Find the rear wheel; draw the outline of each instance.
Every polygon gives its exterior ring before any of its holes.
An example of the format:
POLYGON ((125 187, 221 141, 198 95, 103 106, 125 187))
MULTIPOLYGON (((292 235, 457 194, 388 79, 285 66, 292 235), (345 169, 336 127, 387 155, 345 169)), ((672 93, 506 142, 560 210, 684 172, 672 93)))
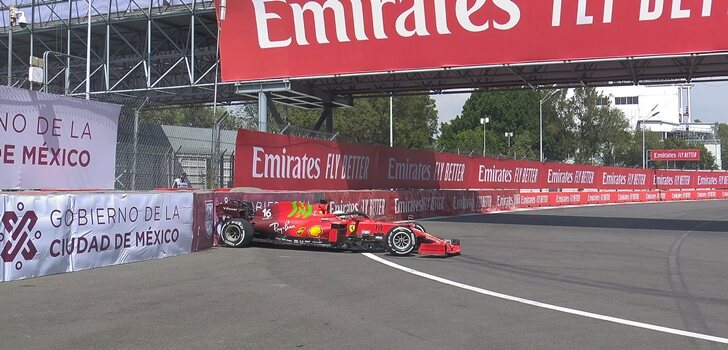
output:
POLYGON ((252 225, 247 220, 237 219, 232 219, 223 225, 221 235, 223 243, 229 246, 236 247, 245 247, 250 245, 254 237, 254 233, 252 225))
POLYGON ((393 255, 403 256, 411 254, 414 250, 416 246, 416 236, 410 228, 405 226, 398 226, 389 231, 387 235, 386 242, 387 250, 393 255))

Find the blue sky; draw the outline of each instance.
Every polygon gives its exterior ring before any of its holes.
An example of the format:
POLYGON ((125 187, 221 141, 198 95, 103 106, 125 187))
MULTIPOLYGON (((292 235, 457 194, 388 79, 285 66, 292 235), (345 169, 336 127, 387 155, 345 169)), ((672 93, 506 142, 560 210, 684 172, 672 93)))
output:
MULTIPOLYGON (((717 122, 728 123, 728 81, 723 82, 717 82, 701 83, 695 84, 692 94, 692 109, 693 119, 699 119, 703 122, 717 122)), ((434 95, 433 97, 437 103, 439 119, 440 123, 450 121, 462 112, 462 106, 468 98, 470 94, 448 94, 446 95, 434 95)))

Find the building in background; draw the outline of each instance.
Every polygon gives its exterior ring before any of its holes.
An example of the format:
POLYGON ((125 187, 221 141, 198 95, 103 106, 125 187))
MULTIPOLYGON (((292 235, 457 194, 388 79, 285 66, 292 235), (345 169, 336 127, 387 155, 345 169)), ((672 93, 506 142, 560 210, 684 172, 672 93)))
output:
POLYGON ((120 190, 146 190, 171 187, 174 179, 183 173, 187 175, 193 189, 209 189, 215 187, 228 187, 232 186, 235 143, 238 131, 220 130, 218 151, 219 159, 214 159, 213 154, 215 154, 213 129, 163 125, 140 124, 135 139, 133 124, 127 120, 120 123, 117 139, 116 176, 115 189, 120 190), (216 172, 214 167, 220 167, 216 172), (219 178, 215 179, 216 173, 219 178))
POLYGON ((715 158, 717 166, 721 168, 721 144, 718 135, 718 122, 705 122, 702 117, 691 115, 691 93, 692 85, 686 84, 684 85, 645 86, 602 87, 597 89, 606 99, 600 103, 605 104, 609 101, 612 106, 622 111, 629 121, 632 128, 639 129, 643 127, 648 131, 661 133, 663 138, 678 138, 693 143, 702 143, 715 158))

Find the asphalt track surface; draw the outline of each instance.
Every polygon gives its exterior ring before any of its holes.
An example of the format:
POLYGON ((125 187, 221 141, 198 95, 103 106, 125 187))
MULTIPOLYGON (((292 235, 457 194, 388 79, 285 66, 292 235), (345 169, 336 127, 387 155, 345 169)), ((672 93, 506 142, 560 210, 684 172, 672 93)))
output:
MULTIPOLYGON (((371 259, 359 253, 259 247, 244 249, 221 248, 184 256, 0 284, 0 349, 501 349, 724 349, 728 345, 576 315, 485 295, 404 272, 371 259)), ((706 201, 556 209, 438 219, 424 223, 430 232, 462 240, 464 255, 445 259, 437 258, 376 256, 417 271, 478 288, 561 307, 728 339, 728 201, 706 201)))

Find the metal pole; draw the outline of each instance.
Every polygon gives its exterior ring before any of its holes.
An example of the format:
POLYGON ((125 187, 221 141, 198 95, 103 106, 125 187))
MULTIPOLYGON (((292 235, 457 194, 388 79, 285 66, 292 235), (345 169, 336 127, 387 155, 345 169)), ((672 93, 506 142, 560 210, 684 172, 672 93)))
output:
POLYGON ((171 155, 173 151, 173 147, 169 147, 171 148, 165 153, 166 173, 166 187, 169 188, 171 187, 170 175, 170 171, 171 155))
POLYGON ((12 23, 13 19, 9 20, 11 21, 9 28, 9 32, 8 53, 8 59, 7 80, 7 84, 8 86, 12 86, 12 58, 13 36, 13 27, 12 23))
POLYGON ((258 106, 259 120, 258 131, 267 132, 267 98, 264 92, 260 91, 258 94, 258 106))
POLYGON ((68 16, 69 20, 67 24, 67 45, 65 74, 64 95, 68 95, 70 91, 70 76, 71 54, 71 29, 70 18, 73 18, 73 11, 72 0, 68 0, 68 16))
POLYGON ((645 132, 644 125, 642 125, 642 163, 643 169, 646 169, 646 163, 645 144, 645 132))
POLYGON ((220 43, 219 36, 220 38, 220 31, 218 26, 216 44, 215 80, 214 83, 213 112, 213 119, 217 121, 213 129, 212 162, 213 170, 213 188, 217 185, 216 181, 218 177, 218 156, 220 144, 220 132, 221 126, 224 116, 219 120, 217 118, 218 86, 220 67, 219 55, 220 43))
POLYGON ((683 85, 678 85, 678 108, 679 114, 678 112, 679 118, 679 122, 680 124, 684 123, 683 101, 683 85))
MULTIPOLYGON (((32 58, 34 55, 34 34, 35 12, 35 0, 31 1, 31 11, 30 36, 30 57, 32 58)), ((29 82, 30 90, 33 90, 33 81, 29 79, 29 82)))
POLYGON ((641 125, 643 137, 642 154, 643 169, 646 169, 646 154, 645 135, 645 131, 644 122, 660 114, 660 111, 655 112, 655 111, 659 105, 657 103, 650 111, 651 115, 641 121, 640 125, 641 125))
POLYGON ((43 55, 43 84, 42 91, 47 93, 48 89, 48 62, 47 62, 49 55, 49 51, 45 51, 43 55))
MULTIPOLYGON (((195 39, 196 33, 195 34, 196 18, 196 0, 193 0, 192 5, 192 12, 190 18, 191 23, 190 24, 190 30, 191 34, 190 36, 191 40, 190 53, 190 63, 191 67, 190 72, 190 83, 195 85, 195 53, 196 43, 195 39)), ((220 36, 219 25, 218 28, 218 36, 217 40, 219 46, 219 34, 220 36)), ((219 54, 219 48, 218 51, 219 54)))
POLYGON ((140 112, 138 108, 134 113, 134 125, 133 144, 133 148, 132 171, 132 190, 136 190, 137 169, 138 149, 138 143, 139 121, 140 112))
POLYGON ((541 100, 539 106, 539 142, 540 158, 540 162, 544 162, 543 147, 543 100, 541 100))
POLYGON ((692 86, 690 85, 688 85, 687 90, 687 104, 686 108, 687 114, 687 123, 691 123, 692 121, 692 115, 691 108, 692 110, 691 101, 691 96, 692 86))
POLYGON ((390 147, 393 147, 393 96, 394 95, 390 94, 390 98, 389 105, 390 109, 389 112, 390 140, 390 147))
POLYGON ((13 26, 15 21, 16 11, 15 6, 10 6, 8 9, 8 16, 9 24, 8 28, 9 32, 8 53, 7 78, 7 85, 12 87, 12 62, 13 40, 13 26))
POLYGON ((111 27, 111 18, 112 4, 112 0, 109 0, 106 22, 106 31, 105 54, 105 88, 107 91, 111 89, 110 80, 110 70, 111 72, 110 63, 110 59, 111 51, 110 53, 111 27))
POLYGON ((543 103, 549 99, 559 91, 557 90, 553 90, 547 94, 547 95, 540 99, 539 104, 539 143, 540 157, 540 161, 542 162, 544 161, 543 148, 543 103))
POLYGON ((94 0, 88 0, 87 33, 87 39, 86 43, 87 47, 86 58, 86 100, 90 100, 90 83, 91 61, 90 63, 91 57, 91 31, 92 1, 94 0))
POLYGON ((146 88, 151 88, 152 62, 151 64, 152 42, 152 23, 153 5, 154 1, 150 1, 148 9, 147 30, 146 34, 147 38, 147 53, 146 51, 147 56, 146 83, 146 88))
POLYGON ((487 123, 483 122, 483 157, 487 156, 486 155, 486 124, 487 123))

